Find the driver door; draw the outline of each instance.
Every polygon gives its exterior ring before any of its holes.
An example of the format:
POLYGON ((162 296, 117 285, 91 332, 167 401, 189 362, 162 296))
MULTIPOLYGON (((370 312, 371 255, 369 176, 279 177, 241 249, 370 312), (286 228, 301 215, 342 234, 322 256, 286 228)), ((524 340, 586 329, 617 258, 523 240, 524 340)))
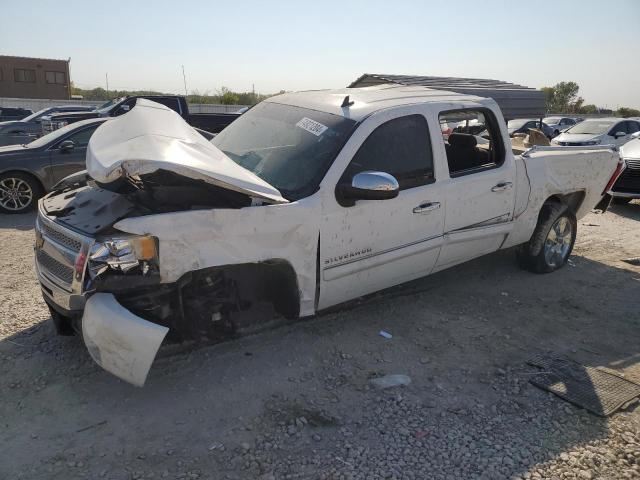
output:
MULTIPOLYGON (((389 111, 382 115, 370 117, 358 130, 363 132, 358 141, 367 136, 360 146, 351 145, 357 151, 340 177, 337 187, 343 183, 350 183, 355 174, 365 171, 387 172, 396 178, 400 187, 399 195, 393 199, 345 201, 338 195, 328 195, 324 202, 320 234, 320 289, 318 310, 429 274, 435 264, 442 241, 444 218, 444 198, 435 178, 431 140, 426 117, 418 114, 399 116, 389 111)), ((353 137, 343 151, 349 149, 353 137)))
POLYGON ((54 184, 63 178, 86 168, 86 150, 90 138, 100 124, 94 124, 72 133, 57 142, 49 148, 50 167, 51 175, 54 184), (73 143, 73 146, 66 147, 69 141, 73 143))

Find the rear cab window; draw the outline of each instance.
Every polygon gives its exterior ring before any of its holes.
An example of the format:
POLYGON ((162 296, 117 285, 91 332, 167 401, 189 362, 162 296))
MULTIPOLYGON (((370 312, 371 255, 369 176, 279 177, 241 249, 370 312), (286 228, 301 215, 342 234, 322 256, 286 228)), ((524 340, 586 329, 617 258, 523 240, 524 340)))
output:
POLYGON ((450 175, 453 178, 499 167, 503 164, 505 157, 504 147, 497 122, 492 112, 487 109, 463 109, 440 112, 439 119, 450 175))
POLYGON ((435 180, 432 149, 427 122, 423 115, 415 114, 392 119, 386 122, 376 128, 361 145, 343 174, 339 183, 350 182, 355 174, 365 171, 375 171, 387 173, 395 177, 399 184, 401 190, 407 189, 431 183, 435 180))

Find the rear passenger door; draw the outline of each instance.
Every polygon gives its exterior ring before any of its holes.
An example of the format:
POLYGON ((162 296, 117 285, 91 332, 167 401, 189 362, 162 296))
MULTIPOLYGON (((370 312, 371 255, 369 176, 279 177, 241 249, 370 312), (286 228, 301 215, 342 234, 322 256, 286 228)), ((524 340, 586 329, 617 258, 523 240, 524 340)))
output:
POLYGON ((505 151, 505 143, 496 117, 491 110, 482 108, 445 111, 439 113, 440 124, 456 119, 474 125, 473 129, 462 126, 453 134, 441 140, 436 151, 445 158, 448 166, 448 178, 442 179, 446 205, 443 246, 436 266, 437 271, 499 249, 510 229, 515 198, 515 168, 511 152, 505 151), (478 133, 477 125, 485 125, 485 130, 478 133))
POLYGON ((320 291, 318 308, 322 309, 339 303, 429 274, 435 264, 442 239, 444 213, 442 191, 436 180, 438 172, 434 168, 432 145, 427 119, 413 107, 400 112, 386 111, 369 117, 356 131, 342 151, 329 174, 329 184, 324 184, 323 211, 320 232, 320 291), (396 198, 381 200, 356 200, 355 204, 345 205, 336 193, 336 187, 345 182, 349 184, 354 175, 364 171, 374 171, 392 174, 398 181, 401 190, 396 198))

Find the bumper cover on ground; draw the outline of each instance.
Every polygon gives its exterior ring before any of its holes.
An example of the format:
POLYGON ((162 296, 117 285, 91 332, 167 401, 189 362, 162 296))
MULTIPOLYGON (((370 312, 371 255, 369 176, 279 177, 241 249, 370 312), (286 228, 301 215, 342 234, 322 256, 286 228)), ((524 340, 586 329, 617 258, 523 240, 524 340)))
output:
POLYGON ((152 363, 163 340, 169 329, 145 320, 135 315, 120 305, 112 294, 102 293, 96 293, 87 300, 82 320, 82 329, 84 341, 93 359, 103 368, 118 377, 137 386, 143 386, 152 363))

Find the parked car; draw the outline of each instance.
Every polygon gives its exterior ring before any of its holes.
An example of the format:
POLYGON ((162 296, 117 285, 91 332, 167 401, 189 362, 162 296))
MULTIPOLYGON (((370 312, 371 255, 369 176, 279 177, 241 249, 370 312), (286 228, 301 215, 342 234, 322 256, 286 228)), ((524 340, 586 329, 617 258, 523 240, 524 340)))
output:
POLYGON ((20 120, 24 118, 33 113, 33 111, 29 109, 10 107, 2 107, 0 110, 0 122, 16 120, 20 120))
POLYGON ((46 108, 39 111, 19 120, 0 122, 0 146, 8 145, 23 144, 27 143, 43 135, 42 122, 43 117, 58 112, 74 112, 78 111, 83 112, 90 111, 95 108, 91 106, 66 105, 46 108))
POLYGON ((513 137, 514 134, 521 133, 528 134, 530 129, 540 129, 550 140, 553 136, 553 129, 545 123, 535 119, 516 119, 508 121, 507 128, 510 137, 513 137))
POLYGON ((640 198, 640 138, 636 138, 623 145, 620 149, 620 156, 622 160, 621 168, 622 170, 620 175, 609 192, 612 196, 615 203, 627 203, 632 200, 640 198))
POLYGON ((575 240, 577 221, 601 201, 620 158, 612 149, 542 147, 514 157, 500 110, 494 100, 424 88, 386 86, 293 93, 272 97, 255 106, 208 142, 169 108, 141 99, 130 113, 106 123, 92 137, 87 152, 87 173, 66 179, 56 190, 40 200, 36 228, 36 268, 42 291, 59 334, 79 329, 93 359, 105 369, 131 383, 142 386, 157 351, 169 331, 174 339, 214 337, 268 320, 270 311, 288 318, 305 317, 355 298, 441 270, 490 252, 519 245, 518 258, 522 268, 543 274, 565 266, 575 240), (484 124, 490 141, 478 146, 474 135, 454 132, 445 140, 438 123, 461 115, 484 124))
POLYGON ((161 104, 175 111, 186 121, 194 127, 213 133, 219 132, 242 114, 240 113, 209 113, 191 114, 185 97, 173 95, 142 95, 140 96, 131 96, 118 98, 107 102, 94 111, 51 115, 43 120, 43 131, 50 132, 82 119, 102 117, 114 117, 119 116, 129 111, 135 106, 138 99, 147 99, 161 104))
POLYGON ((92 134, 106 119, 101 118, 88 120, 74 124, 42 137, 26 145, 15 145, 0 147, 0 213, 23 213, 35 207, 37 200, 63 178, 85 168, 86 147, 92 134))
POLYGON ((640 131, 640 121, 618 118, 595 118, 584 120, 553 139, 551 143, 555 145, 566 146, 579 146, 608 145, 621 146, 633 138, 633 135, 640 131))
POLYGON ((554 137, 558 135, 583 120, 582 118, 570 117, 553 116, 551 117, 547 117, 542 120, 551 130, 552 136, 554 137))

